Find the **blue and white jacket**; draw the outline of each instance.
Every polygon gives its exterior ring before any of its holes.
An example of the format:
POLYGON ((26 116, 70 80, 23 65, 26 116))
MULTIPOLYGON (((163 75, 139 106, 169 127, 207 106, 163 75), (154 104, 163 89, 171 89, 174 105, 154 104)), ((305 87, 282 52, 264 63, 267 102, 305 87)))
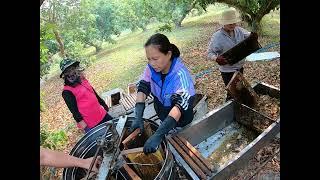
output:
POLYGON ((185 110, 189 107, 189 98, 195 95, 195 90, 191 75, 186 67, 182 62, 181 57, 177 57, 172 60, 172 63, 170 69, 163 82, 161 78, 161 72, 157 72, 153 69, 151 65, 148 64, 144 71, 144 72, 140 81, 143 80, 150 84, 150 89, 153 96, 161 103, 164 108, 172 108, 171 99, 171 95, 175 93, 182 95, 186 103, 185 110))

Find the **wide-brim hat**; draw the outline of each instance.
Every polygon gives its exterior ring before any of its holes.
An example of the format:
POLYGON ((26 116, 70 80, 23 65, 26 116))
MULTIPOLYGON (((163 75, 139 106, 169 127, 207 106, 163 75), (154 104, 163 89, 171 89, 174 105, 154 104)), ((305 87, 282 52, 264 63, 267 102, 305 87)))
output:
POLYGON ((236 10, 233 8, 231 8, 226 10, 221 14, 219 22, 222 25, 224 25, 236 23, 240 22, 241 20, 238 16, 236 10))
POLYGON ((60 63, 60 67, 61 71, 60 78, 62 78, 62 76, 67 68, 71 66, 79 66, 80 62, 78 61, 77 61, 70 59, 66 58, 68 59, 63 59, 60 63))

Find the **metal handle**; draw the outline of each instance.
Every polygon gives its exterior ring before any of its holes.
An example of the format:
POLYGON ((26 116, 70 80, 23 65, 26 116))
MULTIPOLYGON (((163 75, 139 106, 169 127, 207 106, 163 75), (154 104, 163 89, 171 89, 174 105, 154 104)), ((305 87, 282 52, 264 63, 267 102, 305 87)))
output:
MULTIPOLYGON (((97 149, 94 156, 93 160, 90 165, 89 169, 86 175, 86 180, 88 180, 94 164, 96 160, 98 153, 103 145, 104 145, 104 141, 103 140, 98 142, 100 142, 100 144, 97 143, 98 148, 97 149)), ((113 123, 113 120, 111 123, 107 123, 106 126, 106 130, 103 136, 102 135, 102 139, 105 139, 106 136, 108 131, 109 131, 110 127, 113 123)))

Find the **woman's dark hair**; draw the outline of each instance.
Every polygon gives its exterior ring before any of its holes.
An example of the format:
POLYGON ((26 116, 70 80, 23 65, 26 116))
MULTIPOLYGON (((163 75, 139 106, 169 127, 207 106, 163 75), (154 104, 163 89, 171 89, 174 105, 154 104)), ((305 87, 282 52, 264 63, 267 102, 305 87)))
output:
POLYGON ((164 35, 159 33, 155 33, 157 34, 152 35, 147 41, 144 46, 145 47, 149 46, 150 45, 154 45, 159 46, 158 50, 164 54, 167 54, 169 50, 170 51, 172 52, 171 60, 172 62, 173 58, 178 57, 180 56, 180 52, 176 45, 170 43, 169 39, 164 35))

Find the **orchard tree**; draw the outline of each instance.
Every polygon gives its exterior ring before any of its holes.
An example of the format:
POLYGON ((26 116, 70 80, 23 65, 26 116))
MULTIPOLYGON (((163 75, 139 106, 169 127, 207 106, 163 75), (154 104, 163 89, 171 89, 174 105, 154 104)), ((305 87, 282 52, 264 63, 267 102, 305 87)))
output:
POLYGON ((243 20, 247 22, 250 27, 252 31, 259 32, 261 32, 261 22, 262 18, 272 10, 279 8, 280 4, 280 0, 197 0, 200 4, 201 6, 205 8, 208 4, 219 3, 224 3, 236 8, 237 9, 241 12, 241 16, 243 20))
POLYGON ((60 54, 63 57, 65 57, 65 53, 63 40, 61 36, 61 32, 63 21, 66 15, 69 11, 69 9, 77 3, 77 1, 69 0, 45 0, 40 7, 40 19, 42 23, 45 23, 45 27, 46 26, 50 27, 52 32, 54 33, 57 43, 59 44, 60 54))

